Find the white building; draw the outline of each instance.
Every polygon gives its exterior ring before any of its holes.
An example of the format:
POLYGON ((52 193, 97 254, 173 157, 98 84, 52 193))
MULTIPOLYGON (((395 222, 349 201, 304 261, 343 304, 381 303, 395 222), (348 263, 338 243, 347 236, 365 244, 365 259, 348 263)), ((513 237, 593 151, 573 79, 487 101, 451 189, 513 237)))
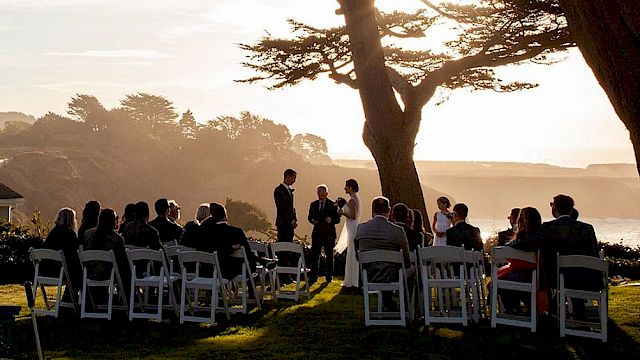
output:
POLYGON ((0 219, 4 219, 10 222, 12 218, 11 212, 18 205, 22 205, 24 202, 24 197, 10 188, 0 182, 0 219))

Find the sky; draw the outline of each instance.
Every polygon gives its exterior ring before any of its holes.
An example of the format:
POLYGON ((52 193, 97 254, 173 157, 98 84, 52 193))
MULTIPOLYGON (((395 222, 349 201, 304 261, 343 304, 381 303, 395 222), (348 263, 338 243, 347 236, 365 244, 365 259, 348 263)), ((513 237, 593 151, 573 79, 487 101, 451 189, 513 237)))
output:
MULTIPOLYGON (((281 90, 268 90, 266 84, 241 84, 233 81, 253 75, 241 65, 248 54, 237 47, 238 43, 254 43, 265 35, 286 36, 290 30, 284 20, 291 17, 316 26, 340 26, 345 18, 334 14, 338 4, 332 0, 180 0, 0 0, 0 106, 0 111, 19 111, 39 117, 49 111, 65 114, 68 100, 76 93, 94 95, 108 108, 116 107, 127 94, 145 92, 164 96, 175 104, 177 112, 191 110, 198 121, 204 122, 222 115, 236 115, 245 110, 286 125, 292 133, 312 133, 326 138, 331 158, 372 159, 361 138, 364 116, 357 91, 323 77, 281 90)), ((433 100, 423 108, 423 118, 414 151, 415 160, 501 161, 534 162, 582 168, 590 163, 635 162, 629 135, 579 51, 575 49, 561 55, 562 61, 551 66, 528 64, 496 68, 497 75, 506 80, 532 81, 540 85, 535 89, 513 93, 475 92, 455 89, 440 106, 433 100)), ((423 5, 419 0, 379 0, 375 3, 384 11, 399 7, 413 10, 423 5)), ((422 41, 426 43, 445 35, 436 33, 422 41)))

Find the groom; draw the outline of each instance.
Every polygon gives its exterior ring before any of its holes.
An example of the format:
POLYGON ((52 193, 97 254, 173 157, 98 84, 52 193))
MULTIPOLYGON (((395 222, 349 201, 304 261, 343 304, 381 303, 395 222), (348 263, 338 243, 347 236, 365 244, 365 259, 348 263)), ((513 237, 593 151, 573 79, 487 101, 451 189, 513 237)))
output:
POLYGON ((318 276, 318 265, 320 253, 323 248, 326 256, 325 269, 325 277, 327 283, 331 282, 333 271, 333 254, 336 237, 337 239, 335 225, 340 222, 340 216, 337 211, 337 207, 333 201, 327 198, 328 194, 328 189, 326 185, 322 184, 317 186, 317 192, 318 200, 311 202, 308 214, 308 221, 313 225, 312 236, 312 245, 311 249, 310 266, 311 272, 310 283, 316 283, 318 276))
MULTIPOLYGON (((290 187, 295 183, 297 175, 296 171, 292 169, 285 169, 283 176, 283 182, 278 185, 274 190, 274 199, 276 207, 276 216, 277 242, 293 242, 294 236, 294 230, 297 226, 297 221, 296 212, 294 206, 294 197, 293 195, 294 189, 290 187)), ((280 256, 279 264, 282 266, 290 266, 291 261, 287 252, 283 252, 280 256)), ((286 276, 280 281, 289 282, 286 276)))

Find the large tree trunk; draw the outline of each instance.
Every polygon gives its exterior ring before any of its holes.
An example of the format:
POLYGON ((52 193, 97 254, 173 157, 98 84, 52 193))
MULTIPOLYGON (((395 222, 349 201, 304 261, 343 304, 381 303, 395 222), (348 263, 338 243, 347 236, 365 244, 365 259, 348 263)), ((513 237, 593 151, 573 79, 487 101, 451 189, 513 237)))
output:
POLYGON ((349 35, 360 97, 366 119, 363 132, 363 139, 376 161, 383 193, 393 203, 403 202, 412 208, 419 208, 423 214, 426 229, 430 229, 429 216, 426 210, 424 198, 413 159, 413 148, 420 118, 406 119, 397 101, 386 71, 383 49, 381 45, 373 0, 338 0, 344 13, 347 31, 349 35))
POLYGON ((568 24, 585 59, 593 71, 600 84, 607 94, 616 112, 629 131, 635 154, 637 169, 640 174, 640 65, 640 5, 637 0, 559 0, 567 18, 568 24))

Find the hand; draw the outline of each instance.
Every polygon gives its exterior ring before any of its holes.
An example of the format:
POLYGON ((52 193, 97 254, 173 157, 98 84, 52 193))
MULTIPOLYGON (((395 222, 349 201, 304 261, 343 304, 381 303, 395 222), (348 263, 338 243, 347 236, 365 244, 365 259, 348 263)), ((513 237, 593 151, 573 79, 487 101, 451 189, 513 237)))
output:
POLYGON ((331 218, 330 217, 326 217, 325 220, 326 223, 330 224, 331 222, 331 218))
POLYGON ((343 209, 341 208, 340 207, 337 211, 337 212, 339 215, 343 215, 345 214, 343 209))

